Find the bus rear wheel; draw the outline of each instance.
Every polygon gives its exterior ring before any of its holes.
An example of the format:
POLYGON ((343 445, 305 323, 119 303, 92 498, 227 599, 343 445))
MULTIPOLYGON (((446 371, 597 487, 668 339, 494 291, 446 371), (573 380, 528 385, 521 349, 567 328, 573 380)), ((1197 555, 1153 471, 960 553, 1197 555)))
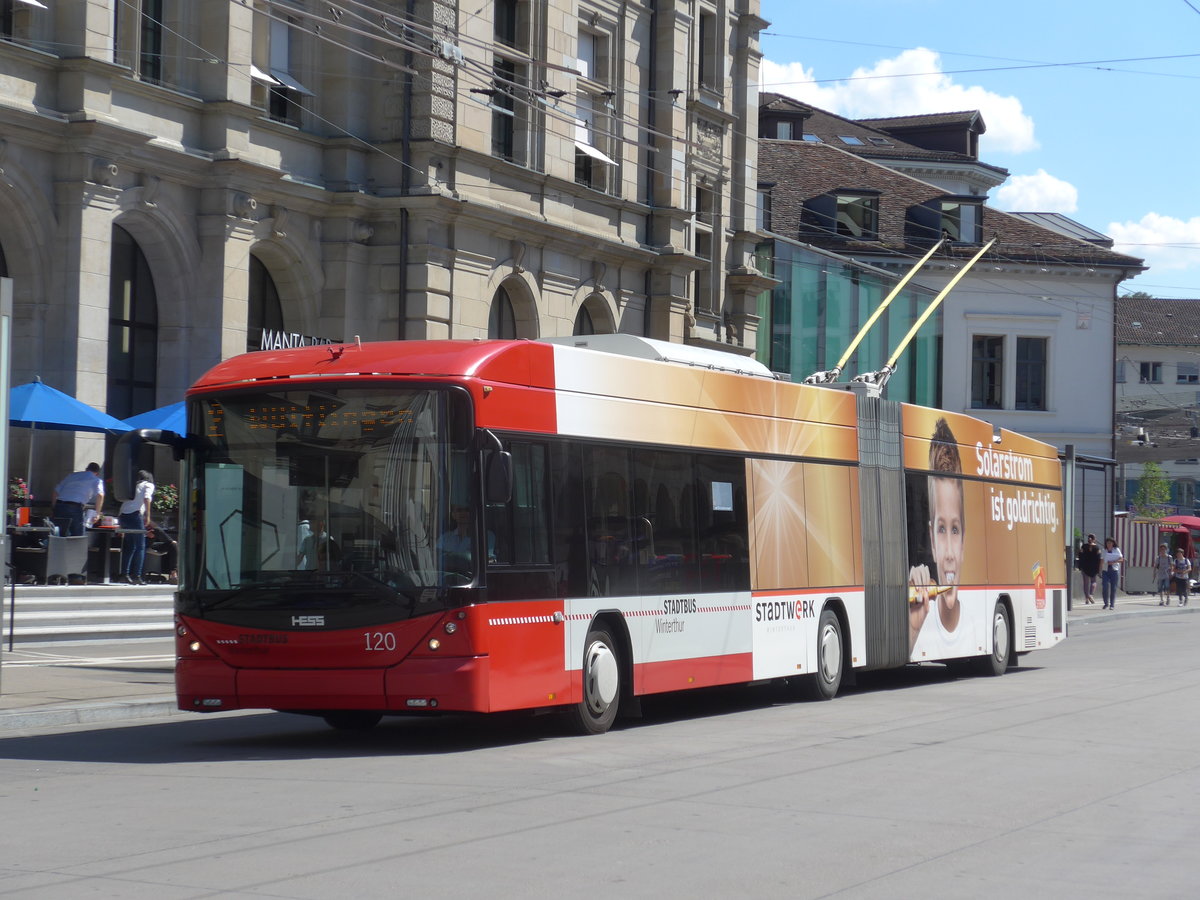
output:
POLYGON ((580 734, 600 734, 608 731, 615 720, 619 709, 621 690, 621 661, 612 636, 605 627, 597 627, 590 630, 585 639, 582 670, 583 682, 583 699, 570 709, 569 716, 573 730, 580 734))
POLYGON ((832 609, 824 609, 821 614, 818 625, 817 660, 817 668, 815 672, 800 679, 801 695, 810 700, 831 700, 837 695, 842 681, 844 661, 843 638, 840 620, 832 609))
POLYGON ((992 634, 993 650, 988 656, 975 658, 973 662, 976 673, 985 676, 1001 676, 1007 670, 1011 657, 1011 622, 1007 606, 1001 602, 996 602, 993 610, 992 623, 992 634))
POLYGON ((382 713, 359 710, 339 710, 326 713, 323 717, 324 721, 331 727, 338 730, 351 731, 363 731, 370 730, 382 720, 382 713))

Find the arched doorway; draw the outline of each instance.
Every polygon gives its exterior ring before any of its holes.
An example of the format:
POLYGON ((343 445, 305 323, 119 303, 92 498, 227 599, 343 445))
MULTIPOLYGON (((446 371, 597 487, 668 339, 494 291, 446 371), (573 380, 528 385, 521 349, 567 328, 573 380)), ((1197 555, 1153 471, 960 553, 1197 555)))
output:
POLYGON ((110 299, 107 380, 107 412, 119 419, 152 409, 156 406, 158 331, 158 303, 154 284, 145 255, 129 232, 119 226, 113 226, 110 271, 110 299))
POLYGON ((264 331, 279 332, 283 330, 283 315, 278 289, 266 266, 255 256, 251 253, 250 260, 248 295, 248 321, 246 347, 248 352, 262 349, 264 331))
POLYGON ((502 285, 496 289, 489 314, 488 337, 494 339, 514 339, 518 337, 515 312, 511 297, 505 287, 502 285))
POLYGON ((575 319, 572 334, 577 336, 582 335, 591 335, 596 333, 595 327, 591 315, 586 306, 581 306, 575 319))
POLYGON ((572 335, 608 334, 616 331, 615 325, 612 314, 605 299, 601 294, 593 293, 586 298, 579 308, 574 321, 572 335))

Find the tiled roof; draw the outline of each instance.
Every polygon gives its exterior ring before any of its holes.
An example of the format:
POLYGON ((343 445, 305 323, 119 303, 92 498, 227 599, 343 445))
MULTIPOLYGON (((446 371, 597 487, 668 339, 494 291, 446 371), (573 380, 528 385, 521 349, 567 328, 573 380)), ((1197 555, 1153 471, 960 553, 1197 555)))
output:
POLYGON ((760 117, 763 110, 779 113, 803 113, 808 116, 804 122, 803 131, 819 136, 823 142, 855 154, 869 158, 928 161, 967 162, 1007 175, 1007 170, 980 162, 967 154, 945 150, 931 150, 906 141, 901 137, 884 129, 896 123, 896 127, 909 124, 947 124, 957 121, 957 117, 979 114, 957 113, 856 120, 845 118, 781 94, 763 93, 760 97, 760 117), (845 144, 841 136, 855 137, 862 141, 861 145, 845 144))
POLYGON ((1050 212, 1022 212, 1009 210, 1008 215, 1028 220, 1033 223, 1076 238, 1109 248, 1113 246, 1113 239, 1107 235, 1080 223, 1062 213, 1050 212))
POLYGON ((1116 342, 1120 345, 1176 346, 1200 346, 1200 299, 1166 299, 1125 296, 1117 298, 1114 309, 1116 342))
POLYGON ((970 126, 979 125, 979 133, 985 133, 986 127, 978 110, 966 110, 962 111, 919 115, 865 118, 857 121, 882 129, 940 126, 960 124, 970 126))
MULTIPOLYGON (((830 144, 762 139, 759 143, 759 181, 776 185, 771 190, 772 232, 851 255, 893 252, 920 256, 928 247, 906 230, 909 208, 934 199, 953 196, 940 188, 830 144), (835 192, 858 190, 879 191, 879 241, 862 241, 801 229, 805 201, 835 192)), ((1000 239, 988 256, 998 261, 1011 261, 1101 265, 1140 268, 1141 260, 1079 240, 984 206, 981 229, 986 240, 995 235, 1000 239)), ((951 247, 945 252, 954 256, 971 256, 979 249, 970 243, 951 247)))
POLYGON ((780 110, 790 112, 811 112, 814 108, 798 100, 782 94, 771 92, 762 92, 760 96, 760 109, 765 108, 773 110, 780 110))

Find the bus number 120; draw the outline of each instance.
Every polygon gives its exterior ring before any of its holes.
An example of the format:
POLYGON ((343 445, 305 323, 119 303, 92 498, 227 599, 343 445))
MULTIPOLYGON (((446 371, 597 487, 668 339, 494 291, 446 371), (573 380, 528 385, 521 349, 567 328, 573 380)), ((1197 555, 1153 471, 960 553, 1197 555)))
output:
POLYGON ((396 648, 396 642, 395 635, 390 632, 365 632, 364 637, 367 651, 394 651, 396 648))

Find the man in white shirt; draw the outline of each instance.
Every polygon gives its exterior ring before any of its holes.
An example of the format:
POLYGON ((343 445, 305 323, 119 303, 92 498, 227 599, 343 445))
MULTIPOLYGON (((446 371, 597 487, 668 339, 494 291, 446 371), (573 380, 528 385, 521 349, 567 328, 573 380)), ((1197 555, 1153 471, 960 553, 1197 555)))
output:
POLYGON ((64 478, 54 489, 53 500, 52 520, 58 528, 60 536, 77 536, 84 534, 84 508, 94 501, 97 515, 101 512, 104 498, 104 487, 101 475, 101 467, 97 462, 90 462, 85 470, 73 473, 64 478))

